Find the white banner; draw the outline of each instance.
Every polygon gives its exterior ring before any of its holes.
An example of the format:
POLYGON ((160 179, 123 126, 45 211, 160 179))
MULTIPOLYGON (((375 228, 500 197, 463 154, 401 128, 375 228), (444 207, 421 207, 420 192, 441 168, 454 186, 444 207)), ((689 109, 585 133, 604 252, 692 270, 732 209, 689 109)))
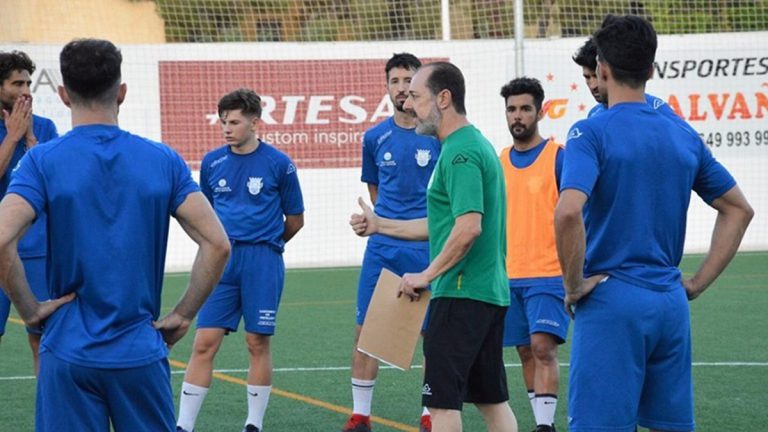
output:
MULTIPOLYGON (((757 213, 741 249, 768 250, 768 191, 768 121, 768 32, 744 33, 673 36, 660 36, 655 77, 648 84, 647 92, 664 100, 699 132, 716 157, 734 174, 757 213)), ((469 119, 500 149, 512 143, 504 118, 504 102, 499 94, 501 86, 514 77, 514 41, 506 40, 465 41, 243 44, 179 44, 123 46, 123 79, 128 85, 128 94, 120 115, 121 127, 156 140, 163 140, 160 64, 179 62, 216 62, 227 67, 227 62, 352 60, 386 60, 395 52, 408 51, 421 57, 447 58, 463 70, 467 85, 467 107, 469 119)), ((359 181, 359 167, 303 169, 298 165, 307 208, 305 229, 287 246, 285 258, 288 267, 305 267, 359 265, 365 242, 354 236, 347 225, 349 214, 356 210, 356 196, 367 196, 366 188, 359 181)), ((570 124, 584 117, 595 102, 581 77, 581 69, 570 58, 585 39, 581 38, 525 41, 525 75, 540 79, 546 92, 547 113, 540 125, 541 134, 563 141, 570 124)), ((62 134, 69 129, 69 111, 59 100, 55 90, 61 81, 57 60, 60 46, 44 45, 0 46, 0 50, 23 49, 39 66, 33 77, 34 112, 53 119, 62 134)), ((699 252, 707 249, 716 212, 694 198, 689 214, 686 252, 699 252)), ((190 268, 196 248, 175 223, 172 229, 166 269, 183 270, 190 268)), ((325 73, 291 87, 291 97, 307 101, 328 99, 327 90, 312 90, 336 78, 333 73, 325 73)), ((210 120, 210 113, 215 112, 215 101, 207 101, 187 121, 201 123, 195 127, 217 128, 210 120)), ((182 84, 194 95, 207 85, 204 72, 198 80, 186 78, 182 84)), ((378 87, 380 95, 365 96, 378 103, 385 94, 383 69, 380 82, 364 81, 354 85, 378 87)), ((330 116, 331 128, 336 120, 339 130, 347 130, 341 116, 330 116)), ((220 142, 198 143, 206 151, 216 147, 220 142)), ((289 77, 258 77, 260 83, 289 77)), ((340 90, 334 98, 343 100, 346 90, 340 90)), ((295 116, 298 122, 316 116, 295 116)), ((371 90, 361 90, 350 94, 368 94, 371 90)), ((287 128, 273 133, 292 133, 287 128)), ((350 87, 349 81, 338 89, 350 87)), ((265 87, 258 92, 271 92, 265 87)))

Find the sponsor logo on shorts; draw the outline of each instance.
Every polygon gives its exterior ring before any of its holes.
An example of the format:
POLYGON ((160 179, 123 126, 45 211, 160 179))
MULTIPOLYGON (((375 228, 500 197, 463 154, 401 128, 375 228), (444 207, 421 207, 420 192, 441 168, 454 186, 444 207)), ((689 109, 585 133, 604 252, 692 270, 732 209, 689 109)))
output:
POLYGON ((256 325, 263 326, 275 327, 275 322, 276 310, 259 310, 259 319, 256 325))
POLYGON ((422 389, 422 395, 426 395, 430 396, 432 395, 431 388, 429 385, 430 384, 424 384, 423 388, 422 389))
POLYGON ((548 325, 551 326, 556 327, 560 327, 560 324, 557 322, 553 320, 547 319, 540 319, 535 322, 538 324, 548 325))

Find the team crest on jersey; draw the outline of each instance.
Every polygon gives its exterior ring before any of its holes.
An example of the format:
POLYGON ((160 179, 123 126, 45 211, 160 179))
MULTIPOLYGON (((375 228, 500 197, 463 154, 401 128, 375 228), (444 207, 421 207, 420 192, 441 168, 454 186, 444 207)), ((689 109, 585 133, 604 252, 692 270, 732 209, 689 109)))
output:
POLYGON ((417 149, 416 155, 415 156, 418 166, 422 167, 426 167, 430 161, 431 159, 431 154, 430 150, 426 149, 417 149))
POLYGON ((259 194, 263 186, 263 177, 250 177, 247 184, 248 190, 250 194, 255 195, 259 194))

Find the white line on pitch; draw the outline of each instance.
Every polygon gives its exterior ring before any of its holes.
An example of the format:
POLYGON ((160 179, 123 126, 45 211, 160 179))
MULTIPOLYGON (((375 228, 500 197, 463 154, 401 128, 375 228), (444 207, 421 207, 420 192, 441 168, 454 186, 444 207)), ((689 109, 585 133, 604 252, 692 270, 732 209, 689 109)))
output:
MULTIPOLYGON (((694 362, 693 367, 768 367, 768 362, 694 362)), ((335 371, 349 371, 350 367, 298 367, 296 368, 274 368, 272 372, 312 372, 335 371)), ((9 377, 0 377, 0 381, 33 380, 35 376, 11 376, 9 377)), ((218 369, 213 372, 220 373, 246 373, 248 369, 218 369)), ((520 364, 513 363, 504 365, 508 368, 520 368, 520 364)), ((180 370, 173 370, 171 374, 182 374, 186 371, 180 370)), ((381 365, 380 369, 396 369, 390 366, 381 365)), ((421 369, 422 365, 414 365, 412 369, 421 369)), ((568 367, 569 363, 562 363, 561 367, 568 367)))

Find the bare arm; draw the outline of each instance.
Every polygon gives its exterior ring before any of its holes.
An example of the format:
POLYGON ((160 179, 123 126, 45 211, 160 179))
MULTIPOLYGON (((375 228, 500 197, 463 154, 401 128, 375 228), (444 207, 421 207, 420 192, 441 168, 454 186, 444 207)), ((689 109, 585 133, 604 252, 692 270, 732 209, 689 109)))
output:
POLYGON ((368 183, 367 185, 370 197, 371 203, 375 206, 378 195, 378 185, 368 183))
POLYGON ((472 212, 459 216, 456 220, 443 248, 426 269, 419 274, 405 274, 401 280, 400 292, 412 298, 419 298, 418 291, 425 288, 435 279, 453 267, 464 258, 482 232, 482 213, 472 212))
POLYGON ((176 212, 176 217, 184 230, 199 247, 191 272, 189 284, 184 294, 172 311, 164 318, 155 323, 155 328, 161 331, 166 344, 171 346, 181 339, 187 331, 193 319, 221 277, 230 252, 230 245, 226 234, 220 222, 207 200, 202 193, 196 192, 188 195, 184 202, 179 206, 176 212))
POLYGON ((17 248, 18 241, 35 218, 34 210, 27 201, 12 192, 6 196, 0 203, 0 253, 0 284, 4 289, 24 322, 30 327, 39 327, 45 319, 63 304, 69 302, 74 298, 74 293, 48 302, 39 303, 30 289, 17 248))
POLYGON ((582 212, 587 197, 583 192, 572 189, 562 190, 555 212, 555 227, 557 252, 563 275, 566 294, 565 303, 568 312, 573 318, 573 310, 571 306, 576 304, 579 300, 589 294, 600 281, 604 279, 606 275, 595 275, 585 280, 583 272, 586 246, 585 227, 582 212))
POLYGON ((286 215, 284 223, 284 228, 283 241, 287 243, 287 242, 291 240, 295 235, 304 225, 304 214, 299 214, 297 215, 286 215))
POLYGON ((683 282, 690 300, 694 299, 704 292, 721 273, 730 262, 736 253, 747 228, 754 214, 753 210, 738 186, 734 186, 722 196, 712 202, 711 206, 716 209, 718 213, 713 232, 709 250, 703 262, 692 278, 688 279, 683 282))
POLYGON ((389 236, 407 240, 428 240, 428 234, 427 219, 423 218, 408 220, 398 220, 385 218, 375 215, 370 207, 359 197, 358 202, 363 212, 359 214, 353 214, 350 219, 350 224, 357 235, 362 236, 369 236, 376 233, 384 234, 389 236))

